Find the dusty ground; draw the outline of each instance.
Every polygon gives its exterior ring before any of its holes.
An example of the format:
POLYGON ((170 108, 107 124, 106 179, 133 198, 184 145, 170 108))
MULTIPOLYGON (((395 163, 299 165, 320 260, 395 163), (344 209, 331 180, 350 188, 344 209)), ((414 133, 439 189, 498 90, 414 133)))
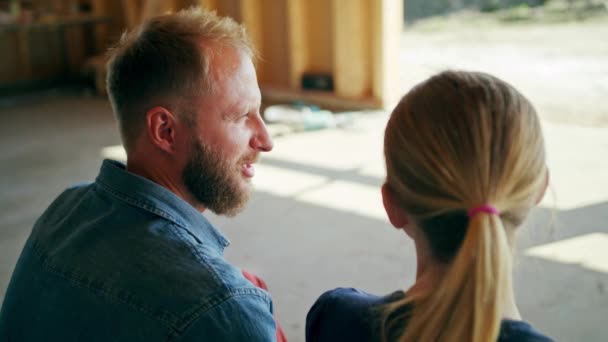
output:
POLYGON ((506 26, 488 25, 471 26, 460 23, 433 27, 422 26, 406 30, 403 36, 401 59, 403 63, 403 79, 404 89, 434 73, 447 68, 455 68, 490 72, 513 84, 531 99, 544 119, 554 122, 563 122, 599 126, 608 126, 608 26, 608 20, 594 20, 589 22, 578 23, 506 26))

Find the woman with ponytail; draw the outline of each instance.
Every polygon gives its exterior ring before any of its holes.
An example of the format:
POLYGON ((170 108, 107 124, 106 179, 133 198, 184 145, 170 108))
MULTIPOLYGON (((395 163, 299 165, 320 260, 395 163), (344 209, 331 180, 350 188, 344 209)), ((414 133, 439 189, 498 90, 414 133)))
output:
POLYGON ((358 290, 341 288, 326 293, 318 299, 307 316, 306 337, 308 341, 439 341, 475 342, 552 341, 522 320, 515 301, 512 277, 513 241, 516 230, 524 221, 530 210, 541 200, 548 183, 544 144, 539 120, 531 103, 514 88, 500 79, 484 73, 447 71, 428 79, 406 94, 391 114, 385 131, 384 148, 387 175, 382 190, 383 201, 390 223, 410 236, 415 243, 417 259, 416 283, 406 291, 398 291, 387 296, 375 296, 358 290))

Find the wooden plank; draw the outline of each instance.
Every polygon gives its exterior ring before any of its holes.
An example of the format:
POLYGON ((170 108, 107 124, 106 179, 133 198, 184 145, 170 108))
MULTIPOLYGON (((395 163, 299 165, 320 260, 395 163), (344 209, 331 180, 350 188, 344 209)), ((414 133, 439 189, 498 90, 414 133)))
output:
POLYGON ((144 0, 143 7, 141 11, 141 20, 142 22, 147 19, 175 10, 176 5, 174 0, 144 0))
POLYGON ((256 63, 256 69, 259 83, 264 82, 264 69, 265 65, 261 62, 265 52, 263 48, 262 5, 260 0, 242 0, 240 9, 241 13, 241 22, 246 28, 253 45, 255 52, 259 59, 255 61, 256 63))
POLYGON ((333 0, 334 26, 334 79, 335 91, 338 96, 356 98, 370 95, 372 86, 370 65, 371 65, 370 41, 369 30, 370 32, 369 18, 367 17, 370 0, 333 0))
POLYGON ((63 36, 63 44, 62 48, 67 49, 62 53, 66 54, 64 56, 67 60, 67 66, 66 75, 74 75, 78 73, 85 59, 84 32, 83 27, 79 25, 69 26, 62 30, 63 36))
POLYGON ((227 16, 231 17, 237 21, 242 22, 241 4, 241 0, 223 0, 217 3, 217 14, 221 16, 227 16))
POLYGON ((122 1, 127 27, 130 31, 139 24, 141 17, 141 8, 140 10, 141 5, 140 1, 136 0, 122 0, 122 1))
MULTIPOLYGON (((108 44, 109 37, 108 36, 108 24, 103 23, 95 25, 94 31, 95 43, 95 53, 100 53, 98 52, 104 51, 108 44)), ((94 15, 99 16, 108 16, 109 13, 108 2, 107 0, 92 0, 92 11, 94 15)))
POLYGON ((376 99, 371 97, 357 98, 347 98, 336 96, 335 94, 322 91, 304 91, 281 87, 265 86, 261 87, 263 102, 265 105, 290 103, 294 101, 302 101, 320 106, 320 107, 335 111, 346 110, 376 109, 380 107, 380 102, 376 99))
POLYGON ((306 12, 307 11, 306 0, 288 0, 287 5, 288 39, 289 63, 289 83, 291 88, 296 89, 300 89, 302 76, 308 65, 308 41, 305 28, 306 12))
POLYGON ((289 56, 288 48, 287 19, 287 2, 284 0, 261 0, 262 22, 263 49, 264 53, 260 64, 264 73, 263 78, 265 83, 281 87, 289 87, 290 83, 289 68, 289 60, 285 57, 289 56))
POLYGON ((306 19, 302 20, 304 33, 306 31, 307 47, 307 61, 306 70, 311 72, 332 73, 334 65, 334 35, 333 31, 334 27, 333 22, 336 16, 333 12, 332 4, 334 0, 330 1, 324 0, 307 0, 305 3, 306 8, 302 16, 306 19))
POLYGON ((20 56, 21 55, 23 47, 19 45, 24 43, 19 40, 15 32, 0 31, 0 44, 3 48, 3 53, 0 53, 0 85, 10 83, 16 82, 20 80, 21 73, 24 67, 24 63, 30 63, 20 56))
POLYGON ((374 97, 379 98, 383 107, 390 110, 399 100, 402 95, 401 90, 399 86, 401 74, 399 66, 399 57, 401 37, 403 30, 403 2, 400 0, 378 0, 372 2, 372 31, 373 35, 372 44, 373 82, 373 91, 374 97))
POLYGON ((19 67, 22 80, 23 79, 31 79, 33 75, 32 70, 29 35, 27 30, 19 30, 17 33, 17 54, 19 62, 19 67))
POLYGON ((246 28, 249 36, 256 49, 260 49, 263 42, 263 38, 262 33, 263 33, 262 24, 262 13, 261 0, 242 0, 240 9, 241 15, 241 22, 246 28))
POLYGON ((218 7, 218 0, 198 0, 198 5, 209 10, 212 10, 217 11, 218 7))

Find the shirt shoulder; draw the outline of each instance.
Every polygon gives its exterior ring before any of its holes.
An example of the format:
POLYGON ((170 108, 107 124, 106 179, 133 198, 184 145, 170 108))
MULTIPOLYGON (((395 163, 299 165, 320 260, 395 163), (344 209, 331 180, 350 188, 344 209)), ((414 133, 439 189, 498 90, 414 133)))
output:
POLYGON ((333 341, 337 340, 360 341, 375 341, 381 334, 381 325, 385 312, 386 305, 403 297, 403 292, 399 291, 385 296, 378 296, 353 288, 338 288, 327 292, 320 296, 309 311, 306 321, 306 341, 333 341))
POLYGON ((251 292, 241 292, 217 303, 198 316, 191 323, 175 341, 183 342, 207 340, 218 341, 242 341, 263 342, 276 340, 276 324, 272 312, 271 304, 267 298, 251 292))
MULTIPOLYGON (((267 310, 270 314, 271 299, 267 292, 257 288, 243 277, 240 270, 228 262, 217 248, 208 248, 218 242, 196 236, 188 229, 140 207, 118 199, 92 183, 68 189, 56 199, 38 221, 30 238, 34 253, 49 275, 54 274, 82 291, 92 293, 98 298, 98 305, 115 305, 131 307, 136 312, 143 312, 177 330, 185 328, 192 320, 221 303, 245 296, 252 296, 267 303, 267 310)), ((65 292, 65 299, 71 295, 65 292)))
POLYGON ((543 334, 537 330, 528 323, 524 321, 507 320, 503 320, 498 340, 500 342, 554 342, 553 339, 543 334))

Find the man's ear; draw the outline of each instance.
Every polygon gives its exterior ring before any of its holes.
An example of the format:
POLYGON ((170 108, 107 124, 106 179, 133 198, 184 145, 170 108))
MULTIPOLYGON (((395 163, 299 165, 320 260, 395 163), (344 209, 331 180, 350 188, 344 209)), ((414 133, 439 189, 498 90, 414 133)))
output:
POLYGON ((176 146, 176 135, 177 117, 170 111, 164 107, 157 106, 148 110, 146 113, 146 127, 147 133, 153 145, 170 154, 174 153, 176 146))
POLYGON ((536 200, 535 205, 537 205, 541 202, 544 197, 546 193, 546 191, 550 182, 550 173, 548 167, 546 170, 545 177, 545 181, 542 189, 536 200))
POLYGON ((408 216, 404 210, 400 207, 398 205, 393 191, 387 183, 384 183, 381 189, 382 193, 383 204, 389 220, 394 227, 400 229, 405 227, 410 221, 408 216))

